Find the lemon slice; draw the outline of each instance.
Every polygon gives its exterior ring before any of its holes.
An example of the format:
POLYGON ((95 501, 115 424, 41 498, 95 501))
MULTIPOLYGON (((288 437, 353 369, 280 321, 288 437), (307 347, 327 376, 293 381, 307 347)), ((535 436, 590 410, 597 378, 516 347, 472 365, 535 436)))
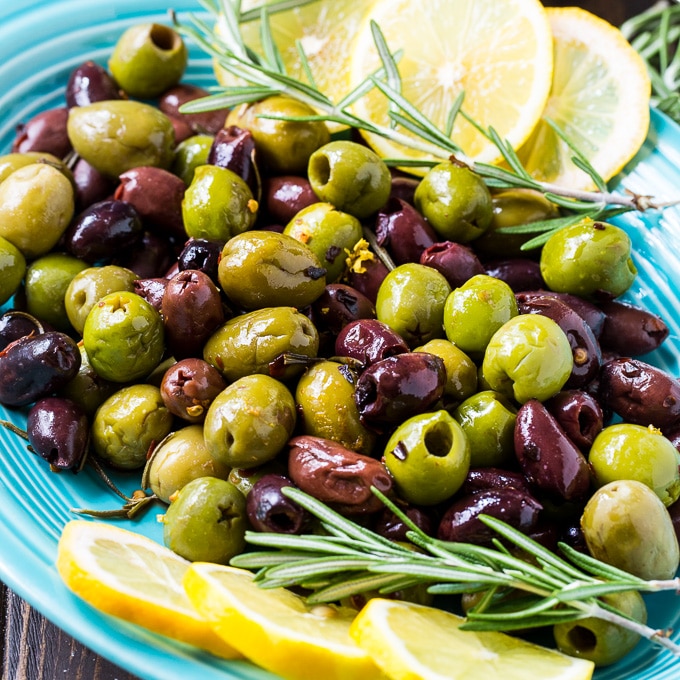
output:
MULTIPOLYGON (((554 120, 606 181, 610 179, 633 157, 645 140, 648 131, 651 86, 644 61, 626 40, 620 30, 595 15, 576 7, 546 9, 554 37, 554 65, 552 89, 543 116, 554 120)), ((575 189, 593 189, 594 185, 588 175, 576 167, 571 160, 573 153, 543 119, 519 152, 520 159, 534 178, 575 189)))
POLYGON ((185 576, 186 591, 197 610, 214 626, 214 630, 256 664, 290 680, 350 680, 375 679, 383 677, 367 653, 353 642, 349 635, 350 624, 356 614, 352 609, 323 606, 309 608, 304 599, 285 589, 261 589, 253 580, 253 575, 249 571, 208 563, 194 563, 185 576))
POLYGON ((417 604, 377 598, 371 600, 357 616, 350 629, 351 634, 358 644, 371 654, 391 680, 525 680, 530 677, 545 680, 590 680, 595 666, 592 662, 567 656, 559 652, 538 646, 502 633, 462 631, 459 626, 463 619, 447 612, 417 604))
MULTIPOLYGON (((515 147, 524 142, 540 118, 549 93, 552 73, 552 39, 545 11, 539 0, 395 0, 378 0, 359 31, 352 51, 351 82, 355 86, 380 65, 373 39, 369 19, 374 19, 381 29, 391 52, 404 50, 398 65, 402 82, 402 94, 441 129, 445 129, 450 108, 460 92, 464 91, 463 111, 484 127, 492 126, 515 147)), ((493 162, 500 160, 498 149, 472 125, 459 115, 452 130, 452 138, 467 155, 478 161, 493 162)), ((374 90, 354 104, 354 114, 384 126, 389 124, 387 99, 379 92, 374 90)), ((384 158, 422 158, 428 155, 369 134, 366 141, 384 158)))
POLYGON ((56 566, 62 579, 71 590, 98 610, 144 627, 152 631, 201 648, 224 658, 241 658, 240 654, 213 631, 211 626, 198 614, 187 597, 182 584, 183 577, 190 564, 170 550, 147 538, 124 529, 97 522, 74 520, 66 525, 59 540, 56 566))

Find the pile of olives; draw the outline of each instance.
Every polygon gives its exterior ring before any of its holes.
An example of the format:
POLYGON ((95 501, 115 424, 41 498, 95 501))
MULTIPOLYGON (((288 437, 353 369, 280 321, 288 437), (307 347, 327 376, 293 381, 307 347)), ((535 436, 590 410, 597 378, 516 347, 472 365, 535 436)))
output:
MULTIPOLYGON (((560 211, 544 197, 528 190, 491 191, 478 175, 456 161, 441 162, 420 179, 391 169, 349 130, 331 135, 323 122, 280 119, 312 114, 306 105, 281 96, 230 109, 188 115, 181 106, 208 93, 182 81, 188 54, 181 38, 171 27, 152 24, 132 27, 120 39, 106 67, 89 61, 74 69, 66 87, 65 106, 46 111, 20 126, 11 152, 0 158, 0 302, 12 305, 0 319, 0 404, 26 410, 29 445, 56 470, 79 470, 91 457, 110 469, 143 473, 143 486, 169 507, 164 517, 164 541, 187 559, 226 562, 245 549, 245 529, 294 533, 316 530, 312 518, 280 491, 294 485, 387 537, 402 540, 406 527, 370 492, 373 486, 392 497, 423 530, 444 540, 488 543, 492 537, 478 515, 495 515, 554 549, 560 540, 646 578, 670 578, 680 562, 674 518, 680 517, 680 382, 639 358, 662 345, 669 331, 661 318, 619 299, 636 279, 629 237, 620 227, 587 219, 555 232, 540 251, 520 250, 527 237, 501 229, 553 217, 560 211)), ((601 622, 581 621, 554 629, 559 648, 605 665, 627 652, 636 643, 601 622)), ((611 604, 643 620, 644 601, 631 593, 611 597, 611 604)))

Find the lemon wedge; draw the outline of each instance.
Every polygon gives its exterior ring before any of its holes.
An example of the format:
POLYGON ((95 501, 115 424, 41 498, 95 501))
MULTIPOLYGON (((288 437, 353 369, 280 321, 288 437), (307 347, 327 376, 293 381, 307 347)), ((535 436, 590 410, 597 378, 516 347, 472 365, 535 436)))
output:
POLYGON ((353 642, 349 635, 349 627, 356 613, 354 609, 326 606, 308 607, 304 599, 285 589, 260 589, 249 571, 208 563, 194 563, 186 574, 184 582, 187 594, 197 609, 214 627, 215 631, 257 665, 291 680, 371 680, 384 677, 367 653, 353 642))
POLYGON ((554 120, 606 181, 618 173, 640 148, 647 135, 650 117, 649 111, 651 87, 644 61, 626 40, 618 28, 585 10, 576 7, 546 8, 554 38, 554 64, 552 89, 541 121, 518 153, 527 170, 537 179, 576 189, 594 189, 593 181, 571 161, 573 153, 546 122, 545 117, 554 120))
POLYGON ((350 633, 359 646, 366 649, 391 680, 525 680, 530 677, 545 680, 590 680, 595 666, 592 662, 567 656, 559 652, 538 646, 502 633, 465 631, 458 629, 463 619, 450 613, 433 608, 408 602, 376 598, 371 600, 357 616, 350 629, 350 633))
POLYGON ((102 523, 75 519, 66 525, 59 539, 56 565, 58 572, 65 583, 74 593, 99 610, 179 641, 193 645, 224 658, 241 658, 240 654, 213 631, 212 627, 195 611, 183 588, 182 579, 190 563, 154 541, 130 531, 102 523))
MULTIPOLYGON (((449 111, 460 92, 464 91, 463 111, 484 127, 492 126, 516 148, 524 142, 539 120, 549 93, 552 74, 552 38, 545 10, 538 0, 419 0, 378 0, 359 30, 351 54, 351 83, 355 86, 380 65, 371 30, 370 18, 378 24, 392 53, 403 50, 398 66, 401 76, 401 93, 441 129, 446 129, 449 111)), ((494 162, 500 160, 499 149, 459 114, 450 136, 467 155, 477 161, 494 162)), ((389 125, 387 98, 376 89, 355 103, 353 111, 357 115, 381 126, 389 125)), ((368 133, 366 140, 381 156, 392 158, 428 158, 427 154, 368 133)))

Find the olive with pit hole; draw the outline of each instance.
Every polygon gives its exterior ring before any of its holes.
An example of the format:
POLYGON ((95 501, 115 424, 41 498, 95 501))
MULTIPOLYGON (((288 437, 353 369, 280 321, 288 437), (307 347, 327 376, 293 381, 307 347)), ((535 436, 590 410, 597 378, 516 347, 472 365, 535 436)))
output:
POLYGON ((292 482, 286 476, 275 474, 266 474, 254 483, 246 498, 246 505, 247 515, 251 525, 256 531, 290 534, 299 534, 308 530, 312 522, 311 514, 282 493, 282 489, 293 486, 292 482))

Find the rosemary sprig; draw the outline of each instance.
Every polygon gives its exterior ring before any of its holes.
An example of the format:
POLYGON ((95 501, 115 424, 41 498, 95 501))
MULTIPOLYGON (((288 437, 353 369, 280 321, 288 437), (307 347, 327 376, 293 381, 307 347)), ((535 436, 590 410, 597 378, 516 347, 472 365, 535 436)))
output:
POLYGON ((431 593, 458 594, 465 592, 485 592, 481 602, 469 611, 463 627, 468 629, 510 631, 593 617, 622 626, 680 656, 680 646, 670 639, 667 631, 656 630, 624 615, 601 599, 604 595, 633 590, 643 592, 680 591, 680 579, 647 581, 560 544, 561 555, 557 555, 502 521, 484 514, 479 518, 499 535, 492 546, 445 542, 426 535, 393 503, 377 490, 372 490, 409 528, 408 536, 416 549, 392 542, 340 515, 321 502, 298 489, 287 487, 282 492, 317 518, 324 533, 296 536, 248 531, 245 538, 250 544, 267 550, 247 552, 232 559, 231 565, 255 570, 258 583, 265 588, 298 586, 307 589, 309 603, 327 603, 370 591, 387 594, 415 585, 425 585, 431 593), (508 597, 508 593, 524 593, 521 597, 508 597))
MULTIPOLYGON (((389 164, 401 167, 430 165, 443 160, 454 159, 467 165, 485 179, 491 187, 515 187, 536 189, 574 214, 596 214, 597 219, 607 219, 612 205, 627 210, 645 210, 658 207, 650 197, 609 192, 604 181, 564 135, 574 154, 575 163, 591 177, 598 191, 577 191, 533 179, 522 166, 511 147, 492 130, 486 130, 469 118, 463 109, 464 101, 462 95, 453 102, 443 131, 401 95, 401 79, 398 68, 399 54, 391 52, 378 25, 372 21, 371 28, 377 52, 382 62, 382 68, 369 75, 350 92, 335 103, 316 86, 302 47, 298 46, 309 82, 303 82, 286 74, 268 24, 272 13, 280 10, 283 3, 287 10, 297 5, 295 0, 270 4, 260 9, 262 54, 257 54, 245 44, 238 28, 242 22, 254 18, 240 11, 240 0, 201 0, 202 4, 212 16, 213 22, 220 22, 227 34, 225 40, 207 23, 194 15, 190 15, 190 23, 184 23, 173 16, 178 31, 195 42, 223 68, 245 84, 215 89, 209 97, 184 105, 183 111, 194 112, 223 107, 231 107, 271 95, 286 95, 309 105, 317 112, 304 120, 320 120, 358 129, 430 155, 431 161, 388 159, 389 164), (449 138, 457 115, 462 115, 493 141, 508 164, 508 168, 475 162, 449 138), (376 87, 388 100, 389 125, 379 125, 352 114, 351 105, 376 87)), ((280 116, 286 120, 303 120, 299 118, 280 116)), ((296 0, 300 5, 311 0, 296 0)))

